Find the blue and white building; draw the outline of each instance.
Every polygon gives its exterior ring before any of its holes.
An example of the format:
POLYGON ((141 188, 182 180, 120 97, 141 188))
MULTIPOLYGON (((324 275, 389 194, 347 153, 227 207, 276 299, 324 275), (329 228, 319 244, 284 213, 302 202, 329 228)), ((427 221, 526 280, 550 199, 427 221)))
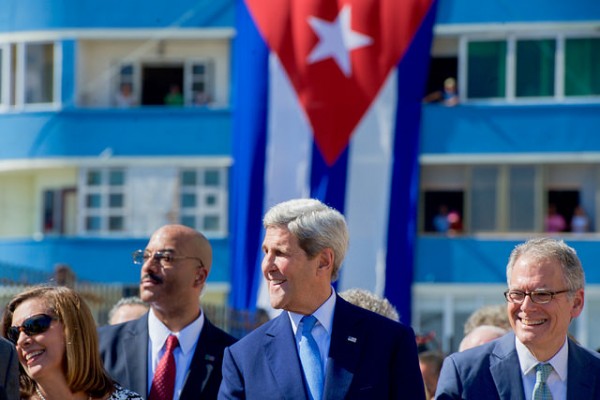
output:
MULTIPOLYGON (((151 232, 162 224, 178 221, 207 233, 216 254, 206 296, 224 303, 230 287, 229 231, 232 110, 235 106, 233 68, 232 44, 235 38, 235 0, 137 1, 120 2, 4 0, 0 18, 0 268, 20 266, 50 273, 57 263, 69 264, 81 280, 135 284, 140 271, 130 263, 130 252, 144 246, 151 232), (173 84, 180 87, 183 105, 166 105, 164 99, 173 84), (131 88, 131 100, 126 108, 118 96, 124 86, 131 88)), ((581 255, 588 280, 585 313, 572 325, 575 336, 588 347, 600 348, 600 337, 590 334, 600 329, 600 267, 600 175, 600 3, 594 0, 534 0, 518 3, 506 1, 439 0, 429 90, 435 90, 450 75, 458 81, 459 104, 450 108, 440 103, 424 104, 421 139, 420 218, 413 293, 413 326, 419 332, 435 331, 445 350, 456 349, 466 317, 480 305, 501 303, 506 285, 505 264, 514 245, 544 231, 544 218, 551 202, 569 221, 576 205, 582 205, 590 219, 590 233, 559 233, 581 255), (463 220, 461 231, 447 236, 432 231, 431 221, 441 203, 458 212, 463 220)))

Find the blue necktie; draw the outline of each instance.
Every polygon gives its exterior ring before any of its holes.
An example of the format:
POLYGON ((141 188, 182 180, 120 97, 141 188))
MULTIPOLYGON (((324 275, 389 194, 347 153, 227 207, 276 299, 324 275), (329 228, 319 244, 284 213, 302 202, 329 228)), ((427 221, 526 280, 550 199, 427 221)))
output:
POLYGON ((532 400, 552 400, 552 395, 546 382, 547 379, 551 372, 552 372, 553 368, 550 364, 541 364, 541 363, 536 366, 536 381, 535 386, 533 391, 532 400))
POLYGON ((324 377, 319 348, 311 332, 317 321, 315 317, 311 315, 302 318, 302 334, 299 346, 299 354, 302 366, 308 387, 311 400, 321 400, 322 397, 324 377))

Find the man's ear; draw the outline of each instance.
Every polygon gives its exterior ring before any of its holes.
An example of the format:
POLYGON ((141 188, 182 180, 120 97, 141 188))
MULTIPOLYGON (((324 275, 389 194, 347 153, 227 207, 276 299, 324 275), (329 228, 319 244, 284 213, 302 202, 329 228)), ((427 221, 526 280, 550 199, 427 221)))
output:
POLYGON ((203 285, 206 281, 208 273, 206 269, 207 268, 198 268, 194 280, 194 286, 196 286, 203 285))
POLYGON ((319 261, 318 270, 329 270, 330 274, 333 269, 334 258, 334 255, 333 250, 329 248, 325 248, 319 255, 319 261))

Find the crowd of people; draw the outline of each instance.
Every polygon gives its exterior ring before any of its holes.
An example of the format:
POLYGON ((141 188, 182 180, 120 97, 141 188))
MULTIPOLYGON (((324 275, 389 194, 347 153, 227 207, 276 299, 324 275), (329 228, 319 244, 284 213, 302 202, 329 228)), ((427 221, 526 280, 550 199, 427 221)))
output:
POLYGON ((121 299, 110 312, 110 324, 98 328, 85 301, 74 289, 61 285, 31 287, 16 295, 6 306, 2 318, 0 345, 0 400, 117 399, 181 400, 194 399, 476 399, 543 399, 600 398, 600 355, 579 345, 568 333, 570 322, 581 314, 584 304, 584 271, 575 250, 557 238, 534 238, 514 248, 507 263, 506 305, 485 306, 472 314, 465 324, 464 335, 458 352, 447 355, 436 349, 421 349, 412 328, 399 322, 399 315, 390 302, 365 290, 355 289, 338 293, 334 288, 349 243, 348 230, 343 214, 315 199, 296 199, 277 204, 265 214, 262 269, 272 308, 283 311, 239 340, 212 324, 203 311, 199 300, 212 266, 212 248, 204 234, 183 225, 165 225, 153 233, 145 248, 133 253, 133 263, 140 265, 140 297, 121 299))

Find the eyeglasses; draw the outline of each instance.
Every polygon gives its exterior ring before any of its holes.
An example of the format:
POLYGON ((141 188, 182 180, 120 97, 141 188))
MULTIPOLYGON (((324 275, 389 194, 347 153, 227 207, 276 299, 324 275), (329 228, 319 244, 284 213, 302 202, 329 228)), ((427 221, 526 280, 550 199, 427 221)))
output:
POLYGON ((55 317, 44 314, 39 314, 29 318, 24 321, 21 326, 11 326, 8 330, 7 337, 12 343, 16 344, 21 332, 23 332, 28 336, 38 335, 47 331, 51 325, 52 321, 56 319, 55 317))
POLYGON ((529 296, 532 302, 538 304, 546 304, 550 302, 556 295, 563 293, 570 292, 570 290, 552 291, 541 290, 530 292, 525 292, 517 290, 508 290, 504 292, 505 299, 509 302, 517 304, 522 304, 524 301, 526 296, 529 296))
POLYGON ((157 251, 152 254, 148 252, 142 250, 138 250, 132 253, 132 259, 134 264, 142 265, 146 263, 150 259, 157 261, 163 266, 170 266, 175 260, 186 259, 194 259, 199 261, 201 267, 205 267, 201 259, 197 257, 187 256, 175 256, 172 252, 168 251, 157 251))

